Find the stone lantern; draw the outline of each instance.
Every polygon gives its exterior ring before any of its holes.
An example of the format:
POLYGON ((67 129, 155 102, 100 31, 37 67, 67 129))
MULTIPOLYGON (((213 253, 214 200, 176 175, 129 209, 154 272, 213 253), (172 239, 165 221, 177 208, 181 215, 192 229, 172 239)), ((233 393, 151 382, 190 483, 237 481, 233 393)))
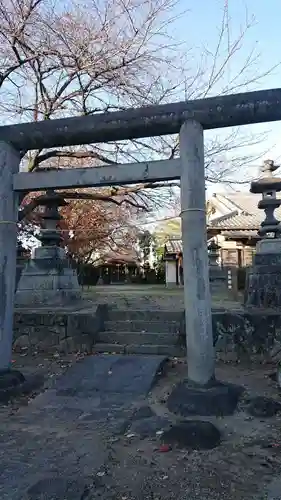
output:
POLYGON ((213 269, 219 268, 219 264, 218 262, 220 254, 220 252, 219 252, 221 247, 213 240, 212 240, 208 246, 208 250, 209 264, 210 268, 213 269))
POLYGON ((40 204, 43 208, 41 215, 43 222, 38 238, 41 242, 41 246, 32 250, 31 258, 22 273, 18 286, 15 299, 17 305, 63 305, 72 301, 80 298, 81 294, 76 271, 72 268, 64 250, 61 246, 62 238, 61 232, 58 228, 58 223, 62 218, 59 212, 59 208, 67 204, 65 200, 57 193, 50 189, 40 200, 40 204))
POLYGON ((15 290, 16 291, 20 278, 26 262, 25 254, 27 253, 23 246, 21 241, 19 240, 18 239, 17 246, 17 251, 16 270, 15 290))
POLYGON ((256 246, 256 253, 254 257, 253 265, 248 275, 245 296, 245 306, 254 306, 266 308, 277 308, 281 307, 281 226, 279 221, 275 216, 274 212, 281 204, 281 198, 277 198, 277 193, 281 191, 281 178, 273 176, 273 172, 278 168, 271 159, 264 162, 262 170, 264 176, 257 181, 251 183, 251 192, 261 194, 262 198, 258 204, 258 208, 264 210, 265 214, 265 218, 261 223, 258 233, 261 237, 256 246))
POLYGON ((209 268, 209 273, 210 289, 211 293, 222 290, 226 290, 226 281, 227 279, 225 273, 221 267, 219 263, 220 249, 221 247, 212 239, 208 246, 209 268))

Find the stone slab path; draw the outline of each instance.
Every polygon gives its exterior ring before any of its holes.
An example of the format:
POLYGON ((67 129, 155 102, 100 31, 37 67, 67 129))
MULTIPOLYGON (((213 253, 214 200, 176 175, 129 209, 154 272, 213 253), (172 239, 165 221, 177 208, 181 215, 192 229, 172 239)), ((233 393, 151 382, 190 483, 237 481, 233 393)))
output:
POLYGON ((114 441, 117 436, 124 433, 130 427, 135 413, 144 405, 145 399, 165 361, 163 356, 127 356, 102 355, 87 357, 79 361, 54 383, 52 387, 32 401, 27 408, 23 408, 9 421, 1 422, 0 433, 0 500, 84 500, 95 497, 95 478, 103 475, 106 464, 110 459, 110 440, 114 441))

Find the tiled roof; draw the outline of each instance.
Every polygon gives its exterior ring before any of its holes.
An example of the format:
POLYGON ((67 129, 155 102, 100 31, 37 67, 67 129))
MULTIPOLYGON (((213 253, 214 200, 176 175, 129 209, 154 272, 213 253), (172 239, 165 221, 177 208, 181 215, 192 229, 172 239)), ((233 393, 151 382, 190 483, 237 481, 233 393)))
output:
MULTIPOLYGON (((258 208, 258 203, 261 198, 260 194, 244 193, 240 192, 236 193, 218 194, 213 196, 209 201, 213 204, 215 209, 217 207, 220 213, 224 213, 224 215, 220 217, 215 216, 209 221, 208 226, 211 229, 221 229, 258 230, 262 221, 265 219, 265 215, 264 211, 258 208)), ((275 212, 277 219, 281 220, 281 206, 275 212)))
POLYGON ((115 251, 110 251, 103 255, 99 262, 100 263, 109 264, 118 263, 123 264, 135 263, 135 264, 139 263, 139 258, 136 252, 134 251, 129 251, 125 253, 121 250, 114 252, 115 251))
POLYGON ((257 206, 259 201, 262 197, 258 194, 254 194, 247 192, 233 192, 222 194, 219 193, 212 196, 209 201, 216 207, 217 206, 219 210, 224 212, 225 214, 230 212, 236 209, 241 212, 252 214, 257 213, 259 210, 257 206))
POLYGON ((258 231, 256 230, 228 230, 220 232, 222 235, 227 238, 227 237, 235 239, 246 238, 255 238, 259 239, 258 231))
POLYGON ((172 254, 176 254, 182 252, 182 240, 180 239, 169 239, 165 244, 165 249, 167 253, 172 254))
POLYGON ((240 214, 242 215, 235 214, 237 215, 231 215, 231 213, 229 217, 214 219, 207 225, 211 229, 238 229, 242 230, 249 229, 254 229, 258 230, 260 226, 260 223, 264 220, 265 216, 263 211, 259 214, 252 215, 248 215, 240 214))
MULTIPOLYGON (((258 208, 258 203, 261 199, 261 195, 244 192, 234 192, 236 193, 217 194, 213 196, 208 200, 215 209, 215 212, 207 224, 207 228, 211 233, 211 230, 216 230, 225 236, 234 238, 251 237, 258 237, 257 232, 260 226, 261 222, 265 219, 265 215, 264 211, 258 208), (221 215, 216 217, 216 211, 221 215)), ((167 253, 174 254, 182 252, 182 243, 180 239, 173 238, 166 242, 165 248, 167 253)), ((281 221, 281 206, 275 210, 275 217, 281 221)))
POLYGON ((228 193, 224 195, 217 195, 218 199, 224 199, 231 203, 237 209, 246 213, 253 214, 259 212, 259 210, 257 206, 260 199, 262 195, 258 194, 239 192, 233 193, 228 193))

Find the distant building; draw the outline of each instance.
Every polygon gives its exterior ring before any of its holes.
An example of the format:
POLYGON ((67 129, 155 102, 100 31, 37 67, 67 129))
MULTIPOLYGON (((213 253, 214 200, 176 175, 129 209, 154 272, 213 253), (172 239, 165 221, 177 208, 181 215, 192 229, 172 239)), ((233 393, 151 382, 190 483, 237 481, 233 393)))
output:
MULTIPOLYGON (((256 243, 259 239, 258 230, 265 217, 264 211, 258 208, 258 203, 262 196, 255 194, 240 192, 221 194, 215 194, 208 199, 208 206, 209 214, 207 224, 207 237, 208 241, 214 239, 220 247, 220 263, 224 266, 233 266, 240 267, 251 265, 256 243)), ((164 249, 164 254, 166 277, 166 285, 177 285, 181 283, 182 263, 182 242, 180 238, 171 238, 166 243, 164 249)), ((276 212, 276 216, 281 219, 281 206, 276 212)))
POLYGON ((111 251, 104 253, 100 259, 96 263, 96 265, 99 269, 99 284, 109 284, 126 283, 130 283, 134 277, 138 274, 140 266, 140 259, 138 253, 133 250, 129 250, 119 249, 116 251, 111 251))

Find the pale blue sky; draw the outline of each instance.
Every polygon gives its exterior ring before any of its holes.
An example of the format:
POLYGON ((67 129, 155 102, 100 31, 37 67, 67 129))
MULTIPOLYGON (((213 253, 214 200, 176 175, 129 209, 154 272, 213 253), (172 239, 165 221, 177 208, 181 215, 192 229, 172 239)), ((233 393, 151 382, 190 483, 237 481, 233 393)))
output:
MULTIPOLYGON (((229 0, 229 8, 233 30, 233 36, 238 35, 240 26, 245 24, 246 11, 250 19, 253 15, 255 20, 244 41, 242 49, 237 53, 231 64, 231 70, 234 74, 254 47, 260 56, 256 69, 260 75, 270 68, 277 66, 271 73, 249 87, 248 90, 255 90, 281 87, 281 32, 280 28, 281 16, 281 0, 229 0)), ((212 51, 216 46, 225 0, 182 0, 179 9, 189 9, 189 12, 178 21, 177 26, 176 38, 185 40, 189 46, 192 45, 197 61, 202 51, 202 46, 206 46, 212 51)), ((248 178, 257 175, 258 167, 264 159, 269 158, 281 163, 281 122, 241 127, 242 133, 267 133, 267 139, 254 147, 254 151, 262 156, 260 160, 254 161, 245 168, 245 176, 248 178)), ((224 190, 230 190, 227 186, 215 184, 208 187, 207 195, 224 190)), ((159 213, 157 219, 173 215, 165 210, 159 213)), ((250 184, 236 187, 240 190, 249 190, 250 184)), ((226 131, 221 129, 215 132, 223 137, 226 131)), ((205 132, 207 139, 213 132, 205 132)), ((239 173, 240 179, 244 173, 239 173)))
MULTIPOLYGON (((280 28, 281 16, 281 0, 229 0, 229 9, 233 31, 233 36, 238 35, 240 26, 245 24, 246 11, 249 19, 254 15, 254 25, 250 28, 244 41, 242 49, 236 54, 231 64, 231 71, 236 72, 246 57, 255 46, 256 52, 261 54, 256 68, 257 72, 262 73, 281 62, 281 32, 280 28)), ((180 26, 177 36, 186 40, 191 40, 199 57, 203 45, 213 50, 217 42, 224 0, 182 0, 181 7, 189 9, 189 13, 183 16, 179 22, 180 26)), ((268 139, 256 147, 257 153, 259 148, 261 153, 268 149, 263 158, 271 158, 278 162, 281 158, 281 121, 273 124, 257 125, 249 127, 243 127, 246 131, 259 132, 268 131, 268 139)), ((269 74, 256 83, 250 86, 248 90, 252 90, 281 87, 281 65, 269 74)), ((218 190, 217 185, 213 190, 218 190)), ((252 168, 253 174, 256 169, 252 168)), ((206 132, 207 137, 210 132, 206 132)))

